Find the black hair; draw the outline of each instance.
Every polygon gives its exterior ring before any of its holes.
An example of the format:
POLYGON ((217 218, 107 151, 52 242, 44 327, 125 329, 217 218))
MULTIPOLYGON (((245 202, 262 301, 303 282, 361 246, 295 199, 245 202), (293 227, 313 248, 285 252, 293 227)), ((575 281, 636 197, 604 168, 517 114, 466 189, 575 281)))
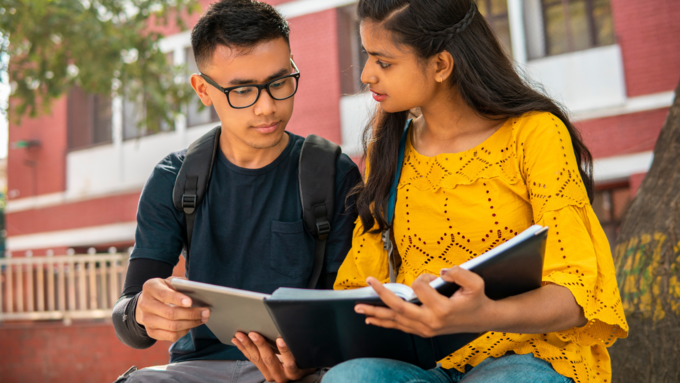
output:
MULTIPOLYGON (((410 47, 422 61, 444 51, 450 52, 455 63, 452 75, 447 81, 452 90, 456 89, 466 104, 482 117, 498 120, 522 115, 532 111, 543 111, 552 113, 566 125, 570 135, 580 173, 591 203, 593 199, 592 156, 564 110, 550 98, 532 88, 516 71, 512 61, 506 54, 484 18, 476 9, 475 1, 467 0, 359 0, 357 7, 359 21, 375 22, 388 31, 396 44, 410 47)), ((390 224, 386 217, 390 187, 396 175, 399 143, 406 122, 409 116, 409 111, 390 113, 378 109, 364 132, 364 158, 368 157, 370 173, 365 184, 357 186, 353 191, 356 196, 356 205, 365 231, 369 231, 377 223, 379 227, 371 232, 384 231, 390 224)))
POLYGON ((199 20, 192 30, 191 39, 195 60, 199 69, 210 64, 214 52, 219 45, 243 49, 251 48, 260 43, 282 38, 289 44, 290 27, 284 17, 271 5, 259 1, 249 0, 222 0, 212 4, 199 20))

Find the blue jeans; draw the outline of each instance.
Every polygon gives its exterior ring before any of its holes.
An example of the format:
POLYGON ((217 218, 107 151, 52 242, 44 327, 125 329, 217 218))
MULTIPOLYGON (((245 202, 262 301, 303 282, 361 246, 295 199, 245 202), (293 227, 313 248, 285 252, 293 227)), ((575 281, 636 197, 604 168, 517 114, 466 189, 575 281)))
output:
POLYGON ((354 383, 358 382, 433 383, 496 383, 519 382, 544 383, 573 383, 573 380, 557 373, 548 362, 536 358, 531 354, 522 355, 511 354, 498 358, 488 358, 475 367, 467 366, 465 374, 453 369, 436 368, 425 370, 407 363, 386 359, 371 358, 350 360, 334 367, 323 377, 322 383, 354 383))

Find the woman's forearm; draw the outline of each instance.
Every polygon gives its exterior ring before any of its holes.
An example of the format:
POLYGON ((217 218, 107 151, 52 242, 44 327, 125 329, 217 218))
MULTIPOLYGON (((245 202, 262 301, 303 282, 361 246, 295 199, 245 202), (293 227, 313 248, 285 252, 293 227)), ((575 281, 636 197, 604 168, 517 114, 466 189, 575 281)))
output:
POLYGON ((549 284, 527 293, 496 301, 492 304, 488 321, 489 331, 536 334, 568 330, 572 328, 584 326, 587 322, 582 309, 577 303, 572 293, 567 288, 553 284, 549 284))

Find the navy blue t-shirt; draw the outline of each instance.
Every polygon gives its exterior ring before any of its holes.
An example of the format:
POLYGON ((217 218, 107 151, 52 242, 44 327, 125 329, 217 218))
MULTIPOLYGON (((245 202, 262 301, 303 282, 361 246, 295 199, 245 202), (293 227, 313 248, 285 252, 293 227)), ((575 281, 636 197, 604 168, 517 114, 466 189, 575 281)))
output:
MULTIPOLYGON (((208 191, 196 214, 188 276, 192 280, 269 294, 279 287, 306 288, 311 274, 314 256, 314 238, 304 227, 299 193, 298 164, 304 138, 288 132, 290 138, 287 146, 275 161, 261 169, 247 169, 238 167, 228 161, 222 152, 218 151, 208 191)), ((186 243, 185 214, 173 208, 172 193, 175 180, 186 154, 185 150, 167 156, 155 167, 142 192, 137 215, 136 243, 130 259, 147 258, 176 265, 186 243)), ((347 194, 361 179, 358 168, 345 154, 341 154, 336 164, 335 191, 335 212, 327 242, 324 273, 336 273, 351 247, 352 232, 357 215, 355 209, 346 207, 347 194)), ((197 359, 226 360, 246 360, 237 347, 221 344, 205 325, 201 325, 173 344, 170 350, 172 362, 197 359)), ((351 197, 347 205, 354 206, 351 197)))

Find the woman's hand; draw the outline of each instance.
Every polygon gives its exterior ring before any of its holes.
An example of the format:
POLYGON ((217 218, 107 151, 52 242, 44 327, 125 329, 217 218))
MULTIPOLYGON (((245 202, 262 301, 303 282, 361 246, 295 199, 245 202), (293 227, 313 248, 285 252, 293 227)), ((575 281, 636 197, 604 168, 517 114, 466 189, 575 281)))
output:
POLYGON ((455 266, 447 270, 442 270, 442 279, 460 286, 451 298, 447 298, 428 285, 436 277, 432 275, 422 275, 415 280, 411 286, 422 304, 421 306, 406 302, 387 289, 374 278, 368 278, 367 282, 373 287, 383 301, 389 308, 360 304, 355 306, 355 312, 367 315, 366 323, 387 328, 393 328, 424 337, 431 337, 444 334, 493 331, 514 333, 537 334, 562 331, 586 325, 588 321, 581 306, 579 306, 570 290, 560 285, 549 283, 537 289, 521 294, 496 301, 489 299, 484 292, 484 282, 480 276, 467 270, 455 266))
POLYGON ((297 380, 315 371, 315 369, 299 369, 292 354, 281 337, 276 340, 276 344, 278 348, 279 354, 276 354, 272 348, 266 341, 264 337, 255 332, 250 332, 247 337, 243 332, 238 332, 232 340, 236 346, 260 371, 268 382, 285 383, 289 381, 297 380))
POLYGON ((455 266, 443 273, 442 277, 445 281, 457 283, 460 287, 451 298, 444 297, 428 284, 437 277, 433 275, 422 275, 415 280, 411 286, 422 304, 421 306, 406 302, 387 289, 374 278, 370 277, 366 280, 374 289, 389 308, 360 304, 355 307, 356 312, 367 316, 366 323, 382 327, 398 329, 405 332, 414 334, 427 338, 444 334, 471 332, 481 332, 489 330, 493 325, 495 302, 487 297, 484 292, 484 282, 480 276, 467 270, 455 266))

